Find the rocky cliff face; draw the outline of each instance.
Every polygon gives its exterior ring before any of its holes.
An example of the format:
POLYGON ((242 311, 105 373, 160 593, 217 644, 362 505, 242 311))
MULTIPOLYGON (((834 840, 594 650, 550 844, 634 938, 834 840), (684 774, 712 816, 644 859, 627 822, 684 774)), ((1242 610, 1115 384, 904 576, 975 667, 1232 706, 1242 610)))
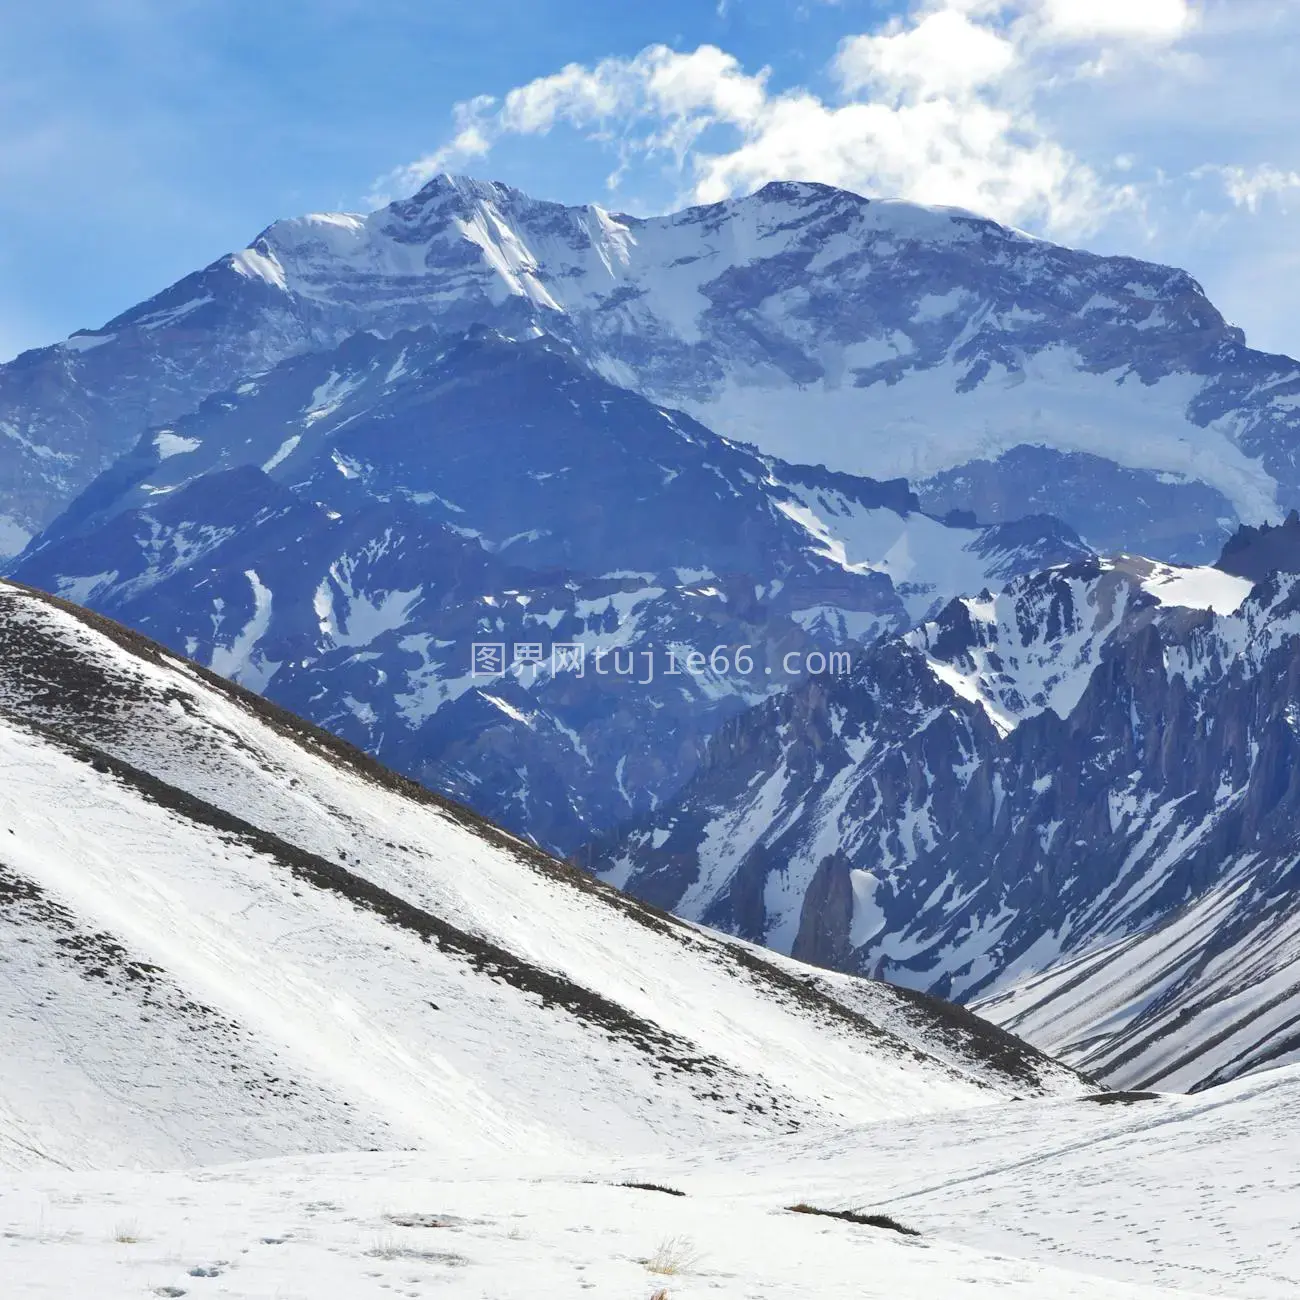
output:
POLYGON ((1124 258, 1101 258, 1054 246, 965 213, 868 200, 820 185, 772 184, 750 197, 648 220, 537 201, 503 186, 440 176, 415 196, 367 216, 327 214, 274 223, 252 243, 112 321, 0 368, 0 430, 9 444, 0 494, 4 546, 12 553, 145 431, 291 356, 333 348, 361 330, 389 338, 404 328, 490 326, 515 337, 539 331, 564 342, 609 379, 783 459, 882 479, 909 476, 932 513, 973 508, 986 523, 1046 512, 1066 520, 1096 548, 1208 560, 1239 519, 1255 525, 1300 502, 1295 451, 1300 370, 1292 360, 1251 352, 1185 273, 1124 258))
MULTIPOLYGON (((1131 982, 1129 1018, 1160 1003, 1166 1014, 1143 1023, 1123 1046, 1083 1047, 1105 1032, 1077 1006, 1068 1039, 1078 1058, 1133 1082, 1177 1077, 1180 1087, 1220 1078, 1299 1049, 1292 993, 1263 1018, 1258 978, 1285 979, 1290 949, 1273 944, 1271 963, 1244 982, 1197 982, 1295 910, 1289 879, 1299 854, 1300 579, 1274 574, 1257 586, 1216 569, 1179 571, 1137 560, 1064 566, 1014 582, 1000 595, 957 600, 925 627, 873 650, 852 680, 810 684, 728 722, 695 777, 677 799, 593 854, 605 878, 682 913, 801 956, 963 999, 989 994, 1101 944, 1146 934, 1190 906, 1219 915, 1223 929, 1201 923, 1179 966, 1143 993, 1131 982), (1159 1003, 1176 974, 1196 996, 1159 1003), (1224 1011, 1228 994, 1239 996, 1240 1014, 1224 1011)), ((1044 991, 1032 1016, 1012 997, 1006 1017, 1032 1036, 1053 1020, 1054 1007, 1044 991)), ((1145 950, 1148 974, 1173 931, 1145 950)))
POLYGON ((1259 582, 1278 572, 1300 573, 1300 513, 1293 510, 1279 526, 1265 524, 1256 528, 1242 527, 1225 545, 1217 567, 1225 571, 1259 582))

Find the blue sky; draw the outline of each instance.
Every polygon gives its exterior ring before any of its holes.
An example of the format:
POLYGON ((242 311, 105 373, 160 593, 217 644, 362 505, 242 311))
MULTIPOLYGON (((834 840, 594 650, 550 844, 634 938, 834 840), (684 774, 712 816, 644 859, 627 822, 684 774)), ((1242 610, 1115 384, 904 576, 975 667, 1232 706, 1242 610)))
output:
POLYGON ((1300 5, 1294 0, 641 0, 623 3, 553 0, 63 0, 62 4, 6 5, 0 49, 0 356, 94 325, 252 237, 274 218, 319 209, 358 209, 404 191, 441 166, 504 180, 542 196, 644 212, 746 190, 780 174, 825 180, 868 192, 965 205, 1064 242, 1188 266, 1255 344, 1300 355, 1300 92, 1292 85, 1300 47, 1300 5))

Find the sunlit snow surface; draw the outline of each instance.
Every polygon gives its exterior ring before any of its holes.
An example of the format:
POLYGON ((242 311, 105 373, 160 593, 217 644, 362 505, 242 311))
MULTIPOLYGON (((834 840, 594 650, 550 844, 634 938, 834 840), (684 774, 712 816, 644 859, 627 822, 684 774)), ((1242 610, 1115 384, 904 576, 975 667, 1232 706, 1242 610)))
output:
POLYGON ((1250 580, 1212 567, 1181 568, 1164 565, 1153 565, 1149 576, 1143 584, 1145 590, 1163 605, 1207 609, 1222 615, 1236 613, 1253 586, 1250 580))
POLYGON ((797 1300, 1156 1300, 1199 1295, 1289 1300, 1300 1290, 1300 1251, 1293 1218, 1300 1182, 1290 1141, 1300 1117, 1300 1075, 1286 1070, 1193 1099, 1005 1103, 993 1109, 737 1144, 648 1161, 562 1157, 550 1165, 525 1158, 436 1159, 420 1151, 297 1158, 189 1172, 31 1175, 0 1189, 0 1267, 8 1296, 129 1300, 148 1295, 238 1296, 254 1300, 351 1300, 392 1295, 480 1300, 595 1297, 797 1300), (919 1237, 790 1211, 798 1203, 888 1214, 919 1237), (684 1195, 623 1186, 649 1182, 684 1195))

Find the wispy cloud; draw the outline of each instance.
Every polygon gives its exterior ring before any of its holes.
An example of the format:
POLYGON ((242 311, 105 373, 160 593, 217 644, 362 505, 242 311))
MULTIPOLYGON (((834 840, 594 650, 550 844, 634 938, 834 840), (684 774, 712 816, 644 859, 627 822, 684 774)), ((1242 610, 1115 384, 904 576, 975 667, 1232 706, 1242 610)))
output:
POLYGON ((1300 190, 1300 171, 1279 169, 1269 163, 1251 168, 1229 165, 1204 169, 1210 173, 1217 174, 1222 181, 1225 191, 1234 204, 1253 213, 1258 212, 1262 203, 1271 198, 1279 201, 1285 210, 1287 197, 1300 190))

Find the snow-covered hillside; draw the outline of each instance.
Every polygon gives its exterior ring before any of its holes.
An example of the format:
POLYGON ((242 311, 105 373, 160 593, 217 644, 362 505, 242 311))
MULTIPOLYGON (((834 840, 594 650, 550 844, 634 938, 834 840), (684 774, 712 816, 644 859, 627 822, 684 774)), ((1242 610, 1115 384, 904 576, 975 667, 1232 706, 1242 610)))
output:
MULTIPOLYGON (((741 1196, 750 1207, 768 1210, 801 1201, 823 1208, 885 1214, 921 1233, 920 1242, 956 1242, 965 1247, 1055 1266, 1117 1283, 1151 1283, 1200 1295, 1238 1296, 1252 1300, 1286 1300, 1300 1292, 1300 1246, 1293 1228, 1300 1180, 1292 1139, 1300 1113, 1300 1071, 1290 1066, 1189 1097, 1120 1092, 1088 1101, 1011 1104, 980 1113, 978 1126, 955 1114, 873 1124, 855 1134, 804 1135, 653 1165, 655 1175, 694 1198, 741 1196)), ((1063 1276, 1041 1282, 1044 1297, 1069 1293, 1063 1276)), ((827 1222, 829 1239, 847 1227, 827 1222)), ((971 1295, 1003 1295, 991 1285, 971 1295)), ((637 1166, 633 1178, 650 1172, 637 1166)))
POLYGON ((752 196, 648 219, 540 201, 498 184, 441 176, 415 195, 369 215, 325 214, 275 222, 245 250, 223 258, 104 325, 0 367, 0 546, 13 551, 149 427, 158 428, 290 356, 332 348, 363 330, 388 338, 403 329, 493 327, 518 338, 542 332, 568 343, 608 378, 786 460, 881 478, 913 478, 928 510, 973 509, 988 523, 1047 513, 1068 521, 1097 549, 1207 560, 1238 519, 1255 524, 1300 501, 1300 482, 1290 451, 1300 426, 1300 365, 1249 350, 1186 273, 1125 258, 1102 258, 1058 247, 960 211, 873 200, 814 184, 770 184, 752 196))
POLYGON ((300 1152, 415 1147, 449 1156, 494 1152, 546 1155, 638 1150, 989 1102, 1000 1096, 1079 1092, 1077 1077, 973 1017, 875 985, 841 992, 808 970, 655 913, 391 775, 354 751, 115 626, 6 583, 0 586, 0 988, 0 1165, 86 1168, 184 1164, 300 1152))
POLYGON ((27 1300, 92 1294, 105 1300, 132 1300, 141 1295, 341 1300, 434 1295, 463 1300, 564 1300, 581 1295, 706 1300, 1171 1300, 1211 1296, 1290 1300, 1300 1288, 1294 1209, 1300 1187, 1289 1139, 1298 1118, 1300 1078, 1289 1069, 1193 1098, 1118 1095, 1099 1101, 1028 1101, 963 1112, 742 1142, 649 1160, 592 1157, 549 1164, 523 1157, 451 1159, 416 1152, 297 1158, 191 1172, 80 1174, 40 1171, 0 1190, 0 1249, 7 1294, 27 1300), (875 1225, 834 1215, 885 1216, 875 1225))
POLYGON ((788 1300, 981 1300, 985 1297, 1146 1300, 1213 1295, 1282 1300, 1300 1284, 1294 1241, 1295 1164, 1277 1138, 1294 1127, 1300 1076, 1288 1068, 1186 1098, 1094 1093, 1079 1077, 959 1010, 883 984, 810 968, 647 909, 383 770, 354 750, 115 624, 14 584, 0 584, 0 1162, 0 1265, 6 1297, 215 1295, 352 1300, 395 1293, 521 1300, 582 1294, 788 1300))
POLYGON ((1300 1054, 1295 964, 1300 754, 1296 721, 1300 651, 1300 579, 1274 573, 1259 584, 1220 569, 1175 569, 1128 557, 1059 568, 1012 582, 1003 593, 956 600, 935 621, 871 651, 851 679, 811 683, 726 723, 682 795, 590 854, 602 876, 661 906, 829 967, 868 973, 963 1000, 988 996, 1037 975, 1017 993, 984 1004, 989 1015, 1113 1084, 1201 1088, 1300 1054))
POLYGON ((1047 518, 978 528, 928 517, 902 480, 882 483, 776 462, 600 378, 554 340, 512 341, 487 330, 451 338, 426 329, 380 339, 361 334, 332 352, 296 358, 143 439, 77 499, 15 566, 15 576, 109 614, 330 729, 400 770, 556 852, 569 852, 675 793, 722 720, 803 678, 807 654, 842 655, 937 612, 953 596, 1089 553, 1067 527, 1047 518), (580 649, 584 671, 552 672, 554 646, 580 649), (474 643, 500 646, 498 664, 474 675, 474 643), (532 647, 538 658, 514 664, 515 646, 532 647))

